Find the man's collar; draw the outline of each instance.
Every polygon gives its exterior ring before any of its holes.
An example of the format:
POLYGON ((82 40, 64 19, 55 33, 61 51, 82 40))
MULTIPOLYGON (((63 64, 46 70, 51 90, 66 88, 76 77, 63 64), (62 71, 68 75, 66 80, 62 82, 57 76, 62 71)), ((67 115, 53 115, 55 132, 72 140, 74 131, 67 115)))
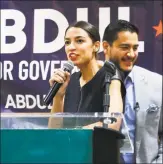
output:
POLYGON ((134 79, 133 72, 132 70, 127 76, 125 79, 125 83, 129 80, 133 83, 134 83, 134 79))
POLYGON ((134 82, 134 80, 133 71, 131 71, 128 76, 130 77, 132 82, 134 82))

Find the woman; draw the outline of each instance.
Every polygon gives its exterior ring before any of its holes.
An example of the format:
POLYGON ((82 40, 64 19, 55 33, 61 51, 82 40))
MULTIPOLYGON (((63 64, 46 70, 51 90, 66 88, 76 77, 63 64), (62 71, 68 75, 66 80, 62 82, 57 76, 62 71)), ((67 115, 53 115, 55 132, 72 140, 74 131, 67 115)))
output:
MULTIPOLYGON (((72 25, 67 28, 65 34, 65 51, 67 55, 68 60, 71 60, 74 64, 76 66, 81 70, 75 73, 70 76, 70 73, 64 71, 60 69, 56 70, 54 74, 50 79, 49 82, 52 87, 54 81, 56 81, 63 84, 55 96, 53 100, 53 104, 52 108, 51 113, 58 112, 104 112, 103 103, 104 83, 105 75, 105 71, 104 67, 101 67, 97 59, 97 53, 100 47, 100 36, 98 31, 96 27, 87 22, 79 21, 72 25)), ((110 105, 109 112, 123 112, 123 106, 121 92, 121 84, 120 80, 112 80, 111 82, 109 91, 110 95, 110 105)))

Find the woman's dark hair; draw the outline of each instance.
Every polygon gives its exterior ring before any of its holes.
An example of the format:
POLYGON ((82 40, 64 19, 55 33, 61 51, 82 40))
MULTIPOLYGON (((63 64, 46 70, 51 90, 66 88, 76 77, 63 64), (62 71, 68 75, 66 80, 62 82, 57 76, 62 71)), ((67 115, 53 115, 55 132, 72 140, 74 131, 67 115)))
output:
POLYGON ((137 27, 131 23, 125 20, 118 20, 115 22, 111 22, 106 28, 104 32, 103 39, 103 41, 107 41, 110 45, 112 45, 114 41, 118 39, 118 33, 124 31, 130 31, 131 33, 135 33, 133 32, 137 33, 138 36, 139 32, 139 31, 137 27))
POLYGON ((93 25, 88 22, 84 21, 79 21, 77 22, 76 22, 68 27, 65 32, 65 36, 67 31, 67 30, 72 27, 75 27, 80 28, 87 32, 90 37, 91 38, 93 43, 97 41, 100 41, 100 35, 98 29, 93 25))

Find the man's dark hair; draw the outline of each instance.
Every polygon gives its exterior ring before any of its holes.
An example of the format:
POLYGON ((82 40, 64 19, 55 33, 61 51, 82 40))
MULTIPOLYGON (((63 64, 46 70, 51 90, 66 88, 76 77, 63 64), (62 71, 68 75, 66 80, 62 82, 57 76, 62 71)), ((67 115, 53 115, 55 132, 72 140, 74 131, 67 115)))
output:
POLYGON ((114 41, 118 39, 118 33, 124 31, 128 31, 132 33, 134 33, 134 32, 138 34, 139 34, 139 31, 137 27, 129 22, 125 20, 118 20, 115 22, 111 22, 106 28, 104 32, 103 39, 103 41, 107 41, 110 45, 112 45, 114 41))

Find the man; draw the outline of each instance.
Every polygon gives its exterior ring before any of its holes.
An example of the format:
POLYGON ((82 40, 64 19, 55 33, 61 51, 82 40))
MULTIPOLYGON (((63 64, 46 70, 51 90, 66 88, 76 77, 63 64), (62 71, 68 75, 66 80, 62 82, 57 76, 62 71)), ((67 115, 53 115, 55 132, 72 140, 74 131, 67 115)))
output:
POLYGON ((125 106, 124 115, 129 129, 129 133, 134 145, 134 154, 123 154, 123 160, 127 163, 162 163, 162 126, 161 122, 162 120, 162 83, 162 76, 156 73, 151 72, 143 68, 134 65, 137 59, 138 55, 138 35, 139 33, 138 28, 129 22, 124 20, 118 20, 117 22, 111 23, 106 27, 103 38, 103 48, 106 60, 113 61, 125 74, 125 81, 126 91, 125 106))

